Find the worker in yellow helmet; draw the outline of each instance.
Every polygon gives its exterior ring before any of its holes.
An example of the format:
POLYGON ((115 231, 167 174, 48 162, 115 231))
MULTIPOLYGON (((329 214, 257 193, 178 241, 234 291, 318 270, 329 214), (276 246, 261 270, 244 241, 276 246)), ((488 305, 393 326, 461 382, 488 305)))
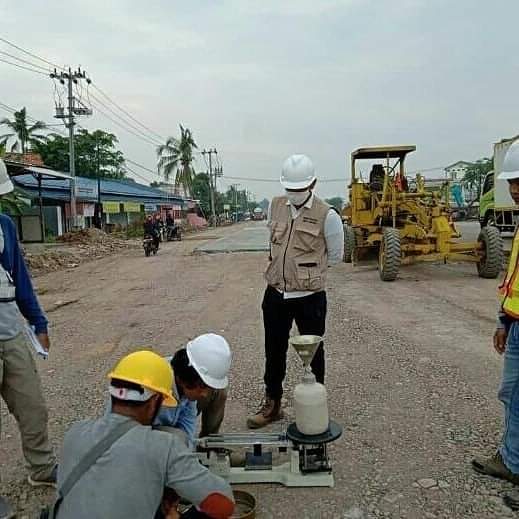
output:
MULTIPOLYGON (((471 464, 476 472, 507 480, 515 484, 519 484, 519 233, 517 229, 513 241, 509 263, 504 281, 499 288, 500 304, 497 325, 493 341, 494 347, 498 354, 504 355, 504 361, 502 381, 498 396, 504 406, 505 428, 501 444, 493 456, 487 459, 474 459, 471 464)), ((505 156, 503 170, 499 176, 499 180, 507 180, 509 184, 509 192, 514 203, 519 206, 519 140, 515 140, 510 146, 505 156)), ((505 502, 515 509, 519 509, 519 494, 511 494, 505 497, 505 502)))
MULTIPOLYGON (((155 517, 165 492, 181 497, 193 504, 200 516, 221 519, 229 518, 235 508, 231 488, 224 480, 208 471, 188 449, 183 441, 175 435, 153 429, 151 426, 162 405, 175 407, 176 401, 171 392, 174 376, 170 364, 159 355, 150 351, 138 351, 121 359, 110 374, 109 392, 112 402, 111 411, 98 419, 75 423, 65 436, 58 474, 58 496, 52 516, 61 519, 85 519, 95 517, 118 519, 155 517)), ((161 510, 165 517, 178 517, 175 510, 161 510)))

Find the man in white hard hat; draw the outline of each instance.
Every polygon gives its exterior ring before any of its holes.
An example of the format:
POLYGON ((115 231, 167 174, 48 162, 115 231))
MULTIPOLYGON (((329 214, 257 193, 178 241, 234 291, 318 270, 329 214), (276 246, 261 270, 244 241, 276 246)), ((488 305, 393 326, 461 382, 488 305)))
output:
MULTIPOLYGON (((301 334, 324 335, 327 305, 325 286, 328 267, 341 262, 343 257, 344 239, 342 222, 338 213, 313 193, 317 181, 313 162, 306 155, 292 155, 283 164, 280 181, 285 190, 284 196, 272 198, 267 218, 270 229, 270 262, 265 274, 267 285, 262 305, 265 335, 265 366, 264 381, 266 388, 265 398, 257 413, 247 419, 247 426, 252 429, 259 428, 282 418, 281 403, 286 366, 289 333, 294 320, 301 334)), ((322 341, 313 360, 311 366, 318 382, 324 383, 325 371, 325 355, 322 341)))
MULTIPOLYGON (((8 216, 0 214, 0 393, 18 424, 21 436, 23 453, 29 469, 29 483, 34 486, 56 486, 56 460, 48 438, 47 409, 40 380, 28 340, 24 330, 26 320, 33 328, 43 348, 48 351, 50 345, 47 330, 47 320, 37 300, 18 242, 15 226, 8 216)), ((13 187, 4 162, 0 158, 0 197, 11 192, 13 187)), ((6 501, 0 495, 0 519, 13 517, 14 513, 6 501)))
POLYGON ((207 333, 199 336, 188 343, 186 347, 179 350, 169 359, 175 375, 175 380, 173 391, 178 401, 178 406, 173 408, 167 407, 162 408, 155 423, 161 426, 173 427, 183 432, 187 445, 193 448, 195 440, 197 424, 197 415, 201 414, 201 422, 200 438, 217 433, 223 420, 227 396, 228 376, 231 364, 232 356, 229 345, 224 337, 211 333, 207 333))
MULTIPOLYGON (((504 354, 503 376, 498 396, 504 406, 504 414, 505 428, 500 447, 493 456, 487 459, 474 459, 471 464, 476 472, 507 480, 519 486, 519 280, 517 273, 519 266, 519 234, 516 230, 512 246, 508 268, 503 282, 499 288, 500 304, 496 329, 493 340, 494 348, 500 356, 504 354)), ((510 146, 505 156, 503 169, 498 178, 508 181, 510 194, 515 204, 519 206, 519 141, 515 141, 510 146)), ((504 498, 512 508, 519 509, 519 494, 511 494, 504 498)))

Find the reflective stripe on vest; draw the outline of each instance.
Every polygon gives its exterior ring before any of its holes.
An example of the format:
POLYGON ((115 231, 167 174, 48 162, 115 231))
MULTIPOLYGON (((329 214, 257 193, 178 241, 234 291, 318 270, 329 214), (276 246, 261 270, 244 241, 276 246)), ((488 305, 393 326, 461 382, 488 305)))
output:
MULTIPOLYGON (((15 301, 15 297, 16 289, 11 276, 3 267, 0 263, 0 303, 6 302, 10 303, 15 301)), ((0 224, 0 256, 4 250, 4 237, 3 230, 0 224)))
POLYGON ((506 275, 503 282, 499 288, 499 293, 503 311, 508 315, 519 320, 519 234, 517 228, 512 243, 512 249, 506 275))

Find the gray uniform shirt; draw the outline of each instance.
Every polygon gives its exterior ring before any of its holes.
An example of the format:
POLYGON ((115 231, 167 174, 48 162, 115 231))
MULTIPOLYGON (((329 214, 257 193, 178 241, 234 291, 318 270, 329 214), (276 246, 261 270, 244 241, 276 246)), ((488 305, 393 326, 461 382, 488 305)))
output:
MULTIPOLYGON (((12 301, 13 302, 0 302, 0 340, 4 341, 12 339, 22 332, 22 318, 16 302, 12 301)), ((8 277, 7 273, 0 264, 0 296, 4 291, 8 291, 12 284, 8 277)), ((4 251, 4 237, 1 225, 0 226, 0 254, 4 251)))
MULTIPOLYGON (((232 499, 232 489, 223 479, 213 474, 200 464, 196 455, 190 452, 182 441, 172 434, 155 430, 148 426, 137 425, 115 443, 80 479, 63 501, 58 514, 58 519, 152 519, 160 505, 164 487, 171 487, 182 497, 198 506, 209 494, 220 493, 232 499)), ((115 427, 130 418, 111 413, 96 420, 88 420, 74 424, 65 436, 58 474, 58 489, 62 486, 67 477, 83 456, 115 427)))

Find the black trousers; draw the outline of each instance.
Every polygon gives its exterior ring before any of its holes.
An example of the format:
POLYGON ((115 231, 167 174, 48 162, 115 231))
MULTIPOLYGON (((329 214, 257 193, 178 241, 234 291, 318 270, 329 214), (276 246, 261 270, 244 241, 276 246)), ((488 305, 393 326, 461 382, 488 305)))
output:
MULTIPOLYGON (((325 330, 325 324, 327 308, 326 291, 321 291, 301 298, 287 299, 273 287, 267 285, 262 305, 265 334, 265 372, 264 379, 267 396, 273 399, 280 399, 283 392, 283 382, 286 372, 286 362, 289 334, 294 320, 298 328, 300 334, 318 335, 323 337, 325 330)), ((321 342, 317 350, 311 365, 312 370, 316 377, 317 381, 324 384, 325 368, 325 359, 323 342, 321 342)))

